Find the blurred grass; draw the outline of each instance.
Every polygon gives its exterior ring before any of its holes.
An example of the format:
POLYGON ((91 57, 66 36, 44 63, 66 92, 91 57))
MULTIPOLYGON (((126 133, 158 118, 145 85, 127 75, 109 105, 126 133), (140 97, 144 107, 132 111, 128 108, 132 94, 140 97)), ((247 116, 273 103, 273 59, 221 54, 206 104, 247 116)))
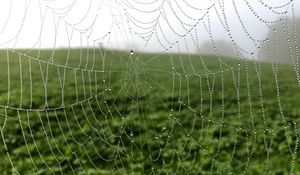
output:
POLYGON ((291 172, 300 173, 298 143, 298 128, 300 111, 299 104, 300 91, 292 65, 276 65, 249 60, 223 58, 207 55, 161 54, 131 53, 90 48, 75 49, 0 51, 0 126, 2 137, 0 144, 0 174, 10 174, 18 172, 22 174, 208 174, 243 174, 287 174, 291 172), (276 76, 279 88, 277 93, 276 76))

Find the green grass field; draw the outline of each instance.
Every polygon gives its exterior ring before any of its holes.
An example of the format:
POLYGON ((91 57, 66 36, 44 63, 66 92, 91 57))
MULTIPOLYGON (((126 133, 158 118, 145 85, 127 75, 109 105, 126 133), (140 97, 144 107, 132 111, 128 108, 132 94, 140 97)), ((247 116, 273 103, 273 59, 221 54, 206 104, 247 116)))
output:
POLYGON ((258 174, 300 174, 299 143, 300 93, 293 65, 278 65, 247 60, 224 58, 218 58, 214 56, 156 54, 130 53, 126 52, 94 49, 51 50, 32 50, 0 51, 0 135, 0 174, 105 174, 258 174))

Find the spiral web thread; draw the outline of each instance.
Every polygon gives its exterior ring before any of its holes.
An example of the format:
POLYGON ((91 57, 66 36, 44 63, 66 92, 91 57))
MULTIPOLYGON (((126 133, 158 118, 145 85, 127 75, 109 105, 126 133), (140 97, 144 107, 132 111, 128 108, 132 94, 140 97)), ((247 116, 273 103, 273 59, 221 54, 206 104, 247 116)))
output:
MULTIPOLYGON (((299 93, 300 78, 299 71, 299 55, 295 19, 295 6, 293 0, 281 1, 279 5, 271 5, 262 0, 247 1, 226 0, 206 1, 202 4, 189 0, 165 0, 141 1, 137 0, 91 1, 74 0, 62 7, 55 6, 56 1, 23 1, 24 10, 17 33, 8 40, 1 40, 1 62, 2 74, 0 108, 1 157, 5 161, 0 166, 4 173, 11 174, 116 174, 240 174, 254 173, 256 168, 267 174, 275 173, 276 165, 271 159, 281 151, 286 158, 284 171, 294 174, 299 173, 298 129, 299 117, 299 110, 291 107, 284 97, 289 95, 280 85, 288 77, 281 71, 277 52, 278 44, 278 35, 285 35, 289 49, 290 71, 294 77, 288 82, 292 89, 299 93), (33 8, 39 10, 40 26, 37 40, 27 49, 19 49, 18 44, 22 39, 22 33, 33 8), (216 43, 214 24, 216 20, 228 40, 233 46, 237 60, 229 61, 221 55, 216 43), (254 20, 256 24, 273 31, 273 38, 261 37, 249 29, 247 20, 254 20), (157 46, 165 52, 153 54, 144 54, 134 51, 133 44, 137 40, 144 43, 143 48, 157 46), (201 39, 207 37, 215 55, 213 67, 201 49, 201 39), (102 10, 106 9, 112 20, 105 32, 98 33, 102 10), (273 56, 269 66, 271 72, 267 72, 259 50, 263 42, 268 46, 267 54, 273 56), (48 23, 54 31, 52 47, 45 51, 43 44, 48 23), (231 25, 229 18, 233 18, 239 26, 239 31, 252 48, 240 46, 235 27, 231 25), (245 19, 240 10, 242 5, 254 19, 245 19), (56 44, 61 37, 66 43, 67 48, 61 49, 56 44), (85 4, 85 10, 79 12, 75 9, 81 4, 85 4), (234 17, 228 17, 228 7, 233 11, 234 17), (114 50, 119 41, 123 51, 114 50), (82 15, 74 20, 71 15, 78 14, 82 15), (23 158, 27 168, 18 162, 23 158), (292 24, 287 26, 288 18, 292 18, 292 24), (280 24, 283 29, 274 28, 275 24, 280 24)), ((2 36, 8 31, 15 6, 20 5, 11 0, 7 15, 0 30, 2 36)))

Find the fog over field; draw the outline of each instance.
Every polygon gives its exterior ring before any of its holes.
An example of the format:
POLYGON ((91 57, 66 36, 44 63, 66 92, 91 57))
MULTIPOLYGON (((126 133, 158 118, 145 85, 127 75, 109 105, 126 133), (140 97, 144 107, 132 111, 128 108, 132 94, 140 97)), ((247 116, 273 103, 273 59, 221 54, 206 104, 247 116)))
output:
MULTIPOLYGON (((216 51, 213 48, 212 42, 228 42, 229 47, 233 46, 228 34, 231 34, 235 43, 242 49, 257 54, 259 44, 254 44, 252 40, 248 38, 245 29, 254 38, 258 40, 266 39, 269 29, 267 24, 259 20, 260 17, 266 21, 278 21, 281 18, 292 17, 294 12, 299 17, 300 1, 293 1, 294 6, 290 5, 280 8, 281 6, 290 2, 290 0, 252 1, 240 0, 242 1, 230 0, 216 1, 212 0, 196 1, 158 1, 152 5, 146 4, 137 1, 130 2, 126 1, 90 0, 87 4, 85 0, 67 0, 62 3, 61 1, 31 1, 27 0, 22 2, 14 1, 0 1, 0 48, 46 48, 71 47, 78 47, 82 46, 91 47, 99 46, 113 49, 132 50, 137 50, 149 52, 166 51, 166 47, 177 52, 196 52, 199 50, 204 53, 211 53, 216 51), (178 42, 177 46, 173 48, 169 48, 170 44, 167 42, 178 42), (206 27, 210 26, 212 38, 209 37, 206 27), (152 29, 152 37, 141 34, 146 31, 151 33, 152 29), (226 22, 230 31, 227 33, 223 26, 226 22), (205 49, 198 49, 202 43, 206 44, 205 49), (154 26, 152 21, 157 18, 158 23, 154 26), (205 9, 203 10, 194 10, 195 7, 205 9), (183 26, 182 23, 186 23, 192 26, 183 26), (170 41, 157 40, 163 38, 170 41), (288 11, 283 15, 278 13, 288 11), (202 21, 195 20, 203 17, 202 21), (182 2, 189 2, 189 6, 182 2), (195 44, 196 37, 199 44, 195 44), (272 10, 268 9, 269 6, 274 8, 272 10), (159 6, 162 10, 156 10, 159 6), (178 35, 186 35, 184 38, 178 35), (189 18, 185 15, 188 15, 194 19, 189 18), (173 32, 174 28, 178 34, 173 32), (186 34, 187 29, 191 31, 186 34), (254 14, 259 15, 258 19, 254 14), (142 31, 139 26, 143 26, 142 31), (164 11, 163 15, 159 12, 164 11), (266 7, 261 2, 265 3, 266 7)), ((227 51, 219 54, 236 56, 236 53, 231 54, 227 51)), ((218 52, 222 52, 225 48, 220 48, 218 52)), ((278 22, 274 24, 280 25, 278 22)))

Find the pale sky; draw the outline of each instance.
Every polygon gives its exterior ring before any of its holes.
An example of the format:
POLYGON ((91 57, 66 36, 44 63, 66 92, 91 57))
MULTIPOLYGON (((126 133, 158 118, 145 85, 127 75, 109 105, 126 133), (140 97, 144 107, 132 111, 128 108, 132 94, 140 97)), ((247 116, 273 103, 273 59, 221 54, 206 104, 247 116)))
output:
POLYGON ((255 45, 247 36, 243 26, 255 39, 260 40, 264 39, 268 29, 266 25, 258 20, 255 15, 264 20, 269 21, 277 20, 282 15, 278 14, 287 10, 287 16, 292 16, 292 6, 294 5, 297 16, 299 15, 300 1, 280 0, 194 0, 20 0, 2 0, 0 3, 0 48, 44 48, 73 47, 99 46, 111 48, 131 50, 154 51, 163 51, 171 46, 177 50, 184 51, 188 50, 192 52, 196 50, 195 42, 202 42, 210 38, 208 33, 204 28, 210 26, 213 40, 225 39, 229 40, 228 31, 227 33, 221 25, 227 23, 231 34, 234 40, 241 48, 251 52, 255 52, 255 45), (238 12, 235 11, 234 4, 238 12))

